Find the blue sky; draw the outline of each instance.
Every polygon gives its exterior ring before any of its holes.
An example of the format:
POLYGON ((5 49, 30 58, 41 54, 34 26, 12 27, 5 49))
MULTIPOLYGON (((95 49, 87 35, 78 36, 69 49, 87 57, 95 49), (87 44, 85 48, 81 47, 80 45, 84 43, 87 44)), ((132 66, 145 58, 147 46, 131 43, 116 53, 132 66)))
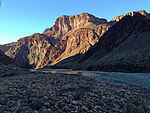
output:
POLYGON ((84 12, 92 14, 100 18, 106 18, 108 21, 117 16, 130 12, 130 11, 145 10, 150 13, 150 0, 98 0, 2 0, 2 5, 0 9, 0 44, 2 44, 16 41, 20 38, 31 35, 34 33, 42 33, 46 28, 50 28, 54 23, 56 19, 57 18, 62 15, 73 15, 80 14, 84 12))

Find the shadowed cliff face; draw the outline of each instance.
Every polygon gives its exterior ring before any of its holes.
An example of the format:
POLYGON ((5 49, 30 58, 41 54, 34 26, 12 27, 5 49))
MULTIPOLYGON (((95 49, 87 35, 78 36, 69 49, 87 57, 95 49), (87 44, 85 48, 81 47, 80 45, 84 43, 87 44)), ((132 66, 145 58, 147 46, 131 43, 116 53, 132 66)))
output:
POLYGON ((31 68, 40 67, 42 63, 44 64, 48 63, 44 61, 45 56, 48 52, 50 48, 52 48, 54 42, 53 39, 49 39, 49 37, 42 35, 38 34, 34 34, 34 35, 20 39, 18 41, 15 46, 10 49, 6 52, 6 54, 15 60, 19 66, 19 67, 26 68, 31 68))
POLYGON ((16 66, 16 65, 13 59, 12 59, 5 55, 3 51, 0 50, 0 63, 2 63, 6 65, 12 65, 16 66))
POLYGON ((138 13, 132 16, 126 16, 123 18, 109 29, 94 46, 89 49, 89 51, 84 54, 80 61, 82 66, 81 67, 87 66, 89 70, 94 70, 113 71, 136 72, 146 72, 150 71, 149 66, 149 51, 147 51, 150 47, 148 43, 149 43, 150 35, 149 36, 150 28, 150 21, 147 17, 138 13))
POLYGON ((95 44, 104 33, 108 30, 110 26, 104 23, 108 23, 107 20, 98 18, 86 13, 84 13, 80 15, 70 16, 66 16, 64 15, 56 19, 55 25, 51 27, 51 28, 44 31, 43 34, 36 34, 18 40, 17 44, 5 53, 9 56, 15 60, 20 67, 27 68, 40 68, 49 65, 53 65, 58 62, 68 57, 78 54, 84 54, 91 46, 95 44))
POLYGON ((14 59, 9 58, 8 56, 4 54, 4 52, 0 50, 0 78, 7 77, 17 76, 23 74, 27 73, 28 72, 30 71, 18 68, 18 66, 14 60, 14 59))
POLYGON ((0 49, 4 52, 8 51, 8 50, 16 44, 16 42, 13 42, 11 43, 0 45, 0 49))
MULTIPOLYGON (((145 24, 148 23, 149 23, 149 19, 146 17, 142 15, 137 13, 137 14, 132 17, 133 16, 126 16, 117 23, 110 28, 102 37, 99 42, 90 49, 89 52, 87 52, 84 56, 88 55, 87 56, 88 59, 91 55, 94 55, 90 53, 92 52, 93 53, 95 49, 95 52, 98 52, 99 48, 100 50, 101 48, 102 54, 106 55, 103 53, 107 52, 106 53, 110 52, 113 48, 117 46, 127 39, 130 35, 135 33, 144 31, 149 30, 149 25, 145 24)), ((86 60, 85 56, 84 58, 83 56, 83 60, 86 60)), ((100 56, 102 57, 104 55, 100 56)))
POLYGON ((114 18, 109 22, 116 22, 120 21, 123 17, 128 16, 133 16, 138 13, 147 17, 148 18, 150 18, 150 14, 145 11, 146 10, 142 10, 140 11, 136 11, 130 12, 124 15, 122 15, 114 18))

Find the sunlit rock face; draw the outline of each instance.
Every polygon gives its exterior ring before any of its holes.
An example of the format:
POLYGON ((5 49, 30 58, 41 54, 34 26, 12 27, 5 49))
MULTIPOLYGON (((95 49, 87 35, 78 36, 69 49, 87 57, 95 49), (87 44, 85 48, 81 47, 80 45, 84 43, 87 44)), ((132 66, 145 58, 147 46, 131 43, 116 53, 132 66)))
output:
POLYGON ((37 33, 27 37, 19 39, 15 46, 9 49, 6 53, 9 56, 15 60, 19 66, 19 67, 28 68, 41 68, 48 65, 53 65, 62 60, 71 56, 78 54, 83 54, 100 39, 100 38, 110 27, 106 19, 100 19, 92 15, 87 13, 83 13, 83 14, 71 16, 66 16, 64 15, 56 19, 55 25, 50 28, 46 29, 41 35, 37 33))
POLYGON ((63 15, 56 20, 55 24, 51 28, 47 28, 41 35, 37 33, 27 37, 19 39, 15 46, 9 49, 6 53, 7 55, 15 60, 20 67, 27 68, 40 68, 51 65, 52 66, 62 68, 84 69, 93 70, 112 71, 135 72, 150 72, 149 47, 150 40, 149 35, 150 29, 150 23, 149 14, 144 11, 138 11, 136 12, 131 12, 113 19, 109 23, 104 19, 100 19, 90 14, 84 13, 80 15, 68 16, 63 15))
POLYGON ((51 37, 61 38, 63 36, 71 30, 75 30, 81 28, 89 26, 91 24, 95 24, 97 25, 102 24, 106 24, 108 23, 106 19, 101 19, 96 17, 92 15, 87 13, 82 13, 84 14, 69 16, 63 15, 60 17, 56 19, 54 26, 53 25, 50 29, 48 28, 42 33, 45 34, 51 37))
POLYGON ((78 54, 83 54, 92 46, 97 42, 98 42, 101 36, 108 30, 110 26, 109 26, 105 24, 104 25, 100 25, 90 28, 82 28, 75 30, 72 34, 68 36, 63 40, 61 41, 57 44, 55 44, 59 47, 60 47, 59 43, 63 43, 62 42, 66 44, 65 48, 63 52, 57 59, 52 62, 53 65, 57 63, 62 60, 75 55, 78 54))

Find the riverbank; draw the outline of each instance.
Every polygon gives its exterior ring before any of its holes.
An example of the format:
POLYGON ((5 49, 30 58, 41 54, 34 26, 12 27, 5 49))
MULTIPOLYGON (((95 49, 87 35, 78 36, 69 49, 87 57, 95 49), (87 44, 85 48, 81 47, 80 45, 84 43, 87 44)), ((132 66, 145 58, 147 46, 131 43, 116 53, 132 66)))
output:
POLYGON ((107 79, 112 80, 124 82, 135 85, 139 86, 146 87, 150 88, 150 73, 131 73, 115 72, 110 72, 94 71, 79 70, 65 69, 53 69, 45 68, 43 69, 34 70, 32 71, 39 72, 49 73, 60 74, 68 74, 73 75, 71 74, 75 75, 74 74, 86 76, 91 77, 98 77, 107 79))
POLYGON ((92 77, 76 75, 61 74, 43 73, 29 73, 31 74, 26 74, 18 76, 0 78, 0 112, 8 113, 12 113, 16 112, 21 113, 27 112, 28 113, 55 113, 70 112, 74 113, 81 112, 93 113, 93 112, 97 113, 106 112, 134 112, 132 113, 139 112, 146 112, 150 111, 150 88, 139 87, 134 85, 124 83, 105 79, 97 77, 92 77))

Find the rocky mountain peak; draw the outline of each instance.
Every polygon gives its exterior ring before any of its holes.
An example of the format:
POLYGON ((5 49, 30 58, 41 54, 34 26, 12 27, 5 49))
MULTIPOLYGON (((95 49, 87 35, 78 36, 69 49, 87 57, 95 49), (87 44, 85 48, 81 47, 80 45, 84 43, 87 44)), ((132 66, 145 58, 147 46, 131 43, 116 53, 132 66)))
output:
POLYGON ((101 19, 94 16, 90 14, 86 13, 83 13, 79 15, 66 16, 68 15, 63 15, 60 17, 56 19, 55 23, 51 28, 47 28, 43 33, 44 34, 48 35, 47 36, 59 38, 63 36, 68 32, 71 30, 74 30, 85 27, 91 24, 95 24, 97 25, 102 24, 106 24, 108 23, 106 19, 101 19))
POLYGON ((150 20, 147 18, 149 14, 144 11, 138 11, 136 12, 131 12, 121 17, 116 18, 115 24, 111 27, 107 20, 98 18, 92 15, 87 13, 83 13, 79 15, 75 15, 71 16, 63 15, 56 19, 54 26, 45 30, 42 34, 37 33, 18 40, 15 46, 9 49, 5 54, 14 59, 20 67, 27 68, 40 68, 51 65, 59 66, 60 61, 65 68, 72 66, 71 67, 81 66, 79 64, 85 63, 80 67, 86 67, 93 64, 106 55, 112 51, 125 41, 132 35, 136 34, 140 34, 145 32, 150 31, 150 20), (118 22, 116 22, 118 18, 118 22))
POLYGON ((17 44, 6 52, 6 54, 15 60, 19 66, 19 67, 26 68, 40 68, 45 66, 48 65, 54 64, 64 59, 65 58, 70 57, 77 54, 84 54, 91 46, 95 44, 104 33, 108 30, 110 26, 108 24, 107 26, 108 21, 104 19, 100 19, 92 15, 87 13, 82 13, 84 14, 70 16, 62 15, 61 17, 57 18, 55 24, 50 29, 46 29, 44 33, 42 34, 36 33, 30 36, 25 37, 18 40, 17 44))
POLYGON ((128 15, 130 16, 134 16, 135 14, 140 13, 142 15, 147 16, 145 17, 150 18, 150 14, 148 14, 145 10, 142 10, 138 11, 133 11, 123 15, 113 18, 110 22, 118 22, 119 21, 124 17, 128 15))

